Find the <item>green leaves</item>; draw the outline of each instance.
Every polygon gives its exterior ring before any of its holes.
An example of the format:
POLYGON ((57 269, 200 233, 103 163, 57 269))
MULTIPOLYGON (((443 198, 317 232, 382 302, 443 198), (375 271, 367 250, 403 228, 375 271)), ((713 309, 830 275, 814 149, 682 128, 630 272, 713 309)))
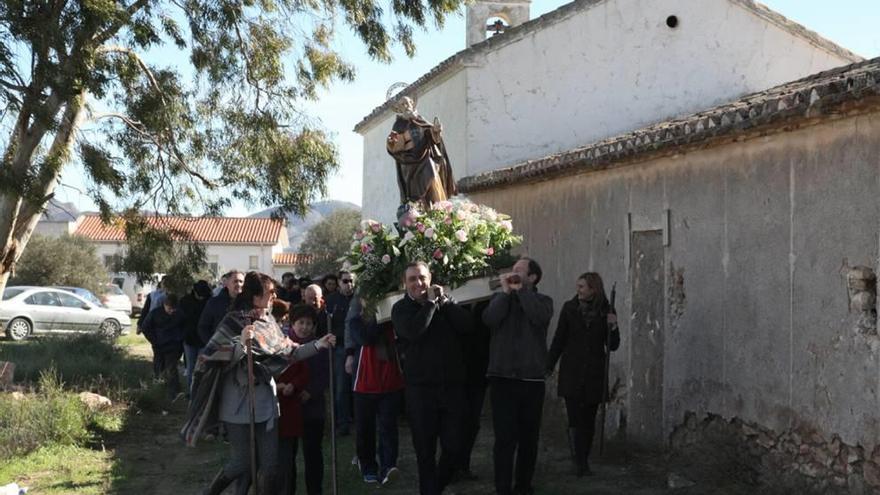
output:
MULTIPOLYGON (((318 98, 319 90, 335 81, 353 81, 356 69, 341 57, 335 38, 338 29, 350 29, 364 42, 364 50, 375 60, 390 61, 396 44, 410 57, 415 53, 414 30, 441 24, 464 0, 392 0, 389 5, 373 0, 107 0, 43 1, 6 0, 0 3, 0 123, 7 133, 3 160, 0 164, 0 203, 25 206, 0 218, 0 233, 17 232, 21 246, 28 241, 22 227, 50 199, 66 165, 76 159, 91 179, 87 192, 108 220, 113 212, 155 211, 172 214, 218 214, 235 199, 262 206, 278 206, 277 214, 306 212, 309 204, 325 192, 327 177, 337 168, 337 146, 303 109, 305 100, 318 98)), ((138 254, 136 245, 131 255, 136 271, 153 272, 161 260, 150 254, 138 254)), ((145 232, 132 232, 131 239, 143 234, 143 246, 156 246, 168 243, 145 232)), ((8 246, 0 246, 0 258, 6 257, 8 246)), ((198 253, 174 251, 185 258, 198 253)))
POLYGON ((304 268, 304 272, 315 275, 332 273, 336 273, 340 268, 339 260, 348 252, 353 233, 357 230, 361 216, 359 211, 350 209, 342 209, 333 212, 309 230, 300 248, 300 252, 308 254, 313 256, 313 261, 304 268))
POLYGON ((18 263, 15 276, 10 283, 14 285, 37 285, 41 286, 66 285, 85 288, 97 293, 100 286, 108 281, 107 271, 96 253, 95 245, 83 238, 66 235, 54 238, 35 235, 29 242, 27 249, 18 263))

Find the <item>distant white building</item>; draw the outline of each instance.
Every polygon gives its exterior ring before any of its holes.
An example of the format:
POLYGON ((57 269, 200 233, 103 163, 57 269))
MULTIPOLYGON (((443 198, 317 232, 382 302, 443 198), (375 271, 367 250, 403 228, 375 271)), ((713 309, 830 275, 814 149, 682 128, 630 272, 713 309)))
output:
MULTIPOLYGON (((282 254, 289 245, 287 230, 282 219, 260 218, 186 217, 173 217, 158 216, 149 218, 152 222, 169 229, 180 230, 189 233, 191 239, 205 245, 209 270, 218 275, 233 269, 245 271, 255 270, 268 274, 276 274, 275 257, 282 254)), ((77 219, 72 234, 87 238, 97 244, 97 255, 110 267, 117 258, 125 253, 126 243, 123 226, 119 224, 105 225, 97 214, 86 214, 77 219)))
POLYGON ((395 118, 392 105, 402 95, 415 98, 420 114, 429 121, 439 116, 456 179, 514 166, 688 114, 824 70, 862 60, 857 56, 752 0, 578 0, 530 21, 528 0, 478 0, 468 7, 468 46, 411 83, 399 95, 378 106, 354 128, 364 137, 363 176, 363 216, 391 221, 399 202, 394 164, 384 145, 395 118), (503 34, 485 38, 494 31, 495 20, 505 25, 503 34))

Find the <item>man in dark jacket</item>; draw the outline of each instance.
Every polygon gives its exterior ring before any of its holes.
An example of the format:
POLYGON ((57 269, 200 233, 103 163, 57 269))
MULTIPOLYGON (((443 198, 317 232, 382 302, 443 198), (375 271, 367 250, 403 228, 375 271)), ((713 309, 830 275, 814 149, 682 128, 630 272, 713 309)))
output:
POLYGON ((232 302, 241 291, 244 283, 244 273, 237 270, 233 270, 227 274, 225 287, 221 290, 219 294, 208 300, 199 319, 197 331, 201 341, 207 343, 214 334, 219 324, 228 312, 232 302))
POLYGON ((151 343, 158 359, 161 375, 165 380, 169 398, 173 400, 180 391, 180 386, 177 367, 183 351, 184 330, 183 326, 184 322, 183 315, 177 308, 178 301, 176 295, 168 294, 163 297, 162 305, 150 311, 145 319, 142 327, 144 335, 151 343))
MULTIPOLYGON (((342 271, 337 279, 340 284, 338 290, 329 293, 326 297, 326 312, 329 317, 331 327, 330 331, 336 336, 337 342, 334 352, 334 382, 331 386, 335 402, 336 423, 337 433, 344 436, 349 434, 352 422, 352 389, 351 376, 345 372, 346 351, 345 346, 345 334, 346 318, 353 295, 354 287, 352 274, 346 271, 342 271)), ((325 277, 325 283, 329 277, 325 277)))
POLYGON ((447 296, 439 286, 431 284, 431 276, 428 266, 422 262, 409 264, 405 272, 406 295, 392 307, 392 321, 399 338, 404 358, 404 375, 406 383, 406 403, 419 472, 420 495, 438 495, 450 481, 455 469, 455 463, 461 451, 461 433, 465 372, 460 335, 472 330, 471 314, 447 296), (435 458, 438 437, 441 445, 439 465, 435 458))
POLYGON ((187 385, 187 394, 190 391, 194 366, 198 355, 207 342, 202 340, 198 332, 198 323, 205 306, 211 295, 211 288, 207 281, 201 279, 193 285, 193 289, 180 300, 179 306, 184 319, 184 355, 186 367, 187 385))
POLYGON ((537 286, 543 273, 537 262, 528 258, 520 258, 513 267, 513 272, 501 276, 502 292, 495 294, 483 314, 483 321, 491 330, 490 353, 488 371, 495 437, 494 452, 495 485, 497 495, 524 495, 533 493, 532 482, 536 460, 545 388, 544 379, 547 360, 547 330, 553 314, 553 302, 551 298, 537 292, 537 286), (516 458, 516 467, 514 475, 514 454, 516 458))

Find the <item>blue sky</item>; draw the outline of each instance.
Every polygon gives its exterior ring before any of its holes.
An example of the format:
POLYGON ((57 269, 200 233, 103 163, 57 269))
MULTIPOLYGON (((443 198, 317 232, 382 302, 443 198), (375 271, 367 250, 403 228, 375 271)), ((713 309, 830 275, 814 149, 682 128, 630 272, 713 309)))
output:
MULTIPOLYGON (((449 18, 443 30, 416 34, 417 55, 409 60, 400 49, 395 52, 395 61, 390 64, 381 64, 370 60, 366 55, 362 44, 348 32, 339 32, 338 45, 344 57, 357 67, 357 79, 352 83, 338 83, 321 92, 319 101, 307 105, 308 110, 320 119, 325 129, 332 133, 340 150, 340 168, 328 185, 328 198, 361 204, 361 180, 362 138, 351 130, 369 112, 384 101, 387 88, 397 82, 411 83, 438 63, 465 47, 465 23, 463 15, 449 18)), ((837 0, 833 2, 813 0, 764 0, 763 3, 772 9, 864 57, 871 58, 880 56, 880 0, 837 0)), ((57 192, 58 200, 74 202, 80 210, 96 209, 89 199, 68 188, 61 187, 57 192)), ((569 2, 565 0, 532 0, 531 18, 539 16, 569 2)), ((231 216, 244 216, 258 209, 237 203, 226 213, 231 216)), ((77 170, 68 170, 63 180, 73 185, 81 184, 77 170)))

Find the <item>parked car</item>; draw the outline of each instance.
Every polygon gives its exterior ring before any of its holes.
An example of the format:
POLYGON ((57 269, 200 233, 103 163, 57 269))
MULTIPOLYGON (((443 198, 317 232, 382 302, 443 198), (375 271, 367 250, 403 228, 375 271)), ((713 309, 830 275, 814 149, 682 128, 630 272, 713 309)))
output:
POLYGON ((101 301, 94 293, 87 289, 78 287, 64 286, 52 286, 51 288, 57 289, 73 293, 88 301, 97 306, 102 307, 106 307, 101 301))
POLYGON ((58 289, 46 287, 14 286, 5 289, 0 300, 0 327, 11 340, 21 340, 31 335, 46 334, 91 333, 101 333, 113 336, 124 335, 130 331, 131 321, 128 316, 120 312, 101 307, 73 293, 58 289))
POLYGON ((121 288, 112 283, 101 286, 99 291, 100 295, 100 299, 104 306, 109 309, 122 312, 128 315, 132 315, 132 304, 129 296, 125 294, 121 288))
POLYGON ((111 275, 111 283, 120 288, 129 298, 131 305, 131 316, 136 316, 140 314, 143 308, 147 295, 155 289, 155 284, 160 278, 162 274, 154 274, 151 281, 146 281, 143 283, 139 283, 135 274, 129 273, 122 272, 111 275))

